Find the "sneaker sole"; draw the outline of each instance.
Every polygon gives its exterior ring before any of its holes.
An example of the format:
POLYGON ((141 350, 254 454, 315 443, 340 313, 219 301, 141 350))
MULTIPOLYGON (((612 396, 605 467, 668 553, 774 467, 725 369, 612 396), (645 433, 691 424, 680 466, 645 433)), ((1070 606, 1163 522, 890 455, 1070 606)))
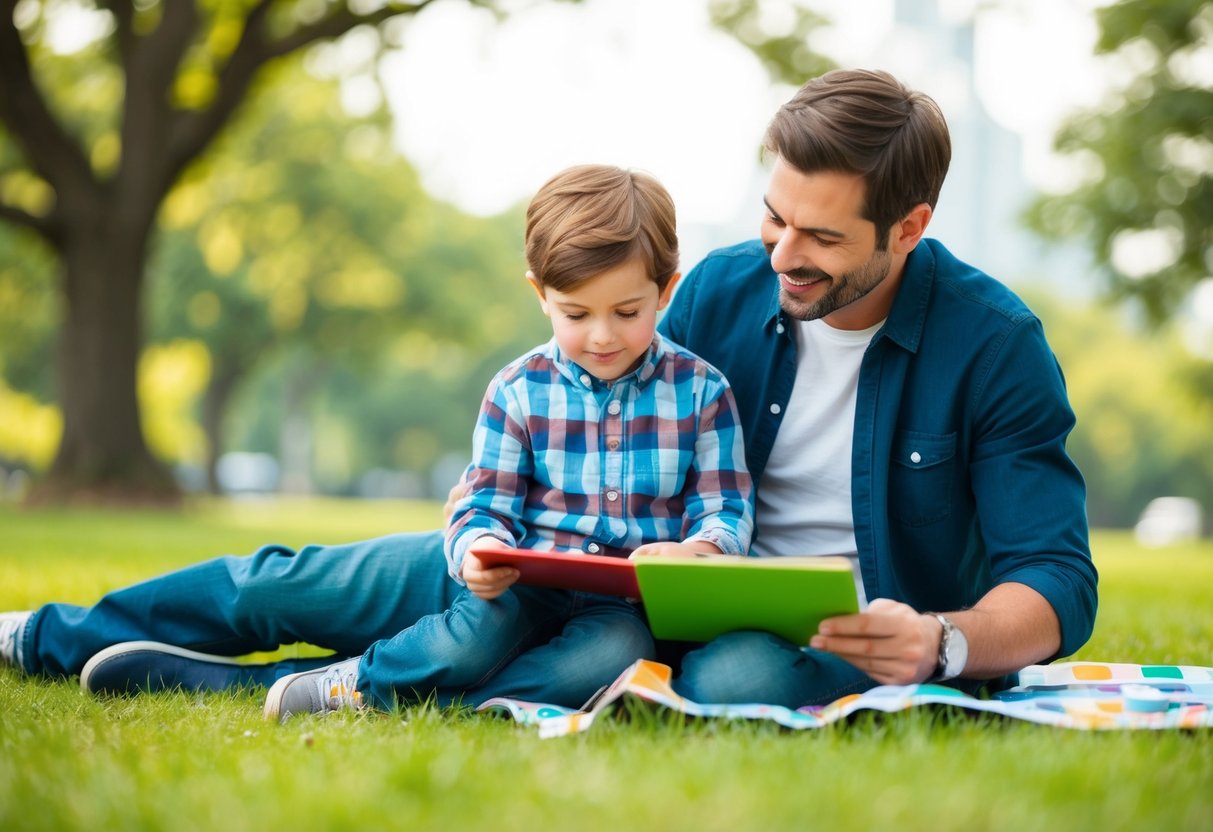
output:
POLYGON ((284 722, 292 714, 282 714, 282 700, 286 690, 294 679, 301 674, 291 674, 276 680, 267 693, 263 713, 263 719, 284 722))
POLYGON ((111 659, 141 651, 163 655, 167 654, 187 659, 215 664, 235 666, 241 664, 237 660, 226 657, 203 653, 163 643, 151 641, 135 641, 120 643, 106 648, 92 656, 85 664, 80 675, 80 686, 86 692, 92 694, 91 683, 93 675, 111 659))

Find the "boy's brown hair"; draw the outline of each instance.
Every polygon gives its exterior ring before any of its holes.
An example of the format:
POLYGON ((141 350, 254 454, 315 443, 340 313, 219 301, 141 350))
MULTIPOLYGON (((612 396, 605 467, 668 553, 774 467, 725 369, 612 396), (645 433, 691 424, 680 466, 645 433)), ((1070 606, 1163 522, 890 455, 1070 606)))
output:
POLYGON ((527 211, 526 238, 526 260, 537 285, 564 293, 583 281, 639 257, 661 292, 679 268, 674 202, 660 182, 646 174, 605 165, 582 165, 566 169, 546 182, 532 200, 527 211))
POLYGON ((951 147, 947 124, 937 104, 924 94, 910 90, 886 72, 861 70, 834 70, 808 82, 776 113, 767 130, 764 146, 800 172, 835 171, 862 176, 865 182, 864 218, 875 223, 879 249, 887 245, 889 228, 922 202, 934 208, 950 163, 951 147))

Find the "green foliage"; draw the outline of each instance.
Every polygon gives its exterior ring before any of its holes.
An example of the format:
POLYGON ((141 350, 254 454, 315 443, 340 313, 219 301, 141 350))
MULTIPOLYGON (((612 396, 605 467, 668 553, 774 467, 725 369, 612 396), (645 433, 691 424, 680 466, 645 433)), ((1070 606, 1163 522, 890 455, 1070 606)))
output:
MULTIPOLYGON (((895 829, 899 830, 1156 829, 1201 830, 1213 827, 1213 731, 1088 733, 940 712, 912 711, 814 731, 785 732, 768 723, 686 722, 637 710, 630 721, 604 720, 585 735, 550 740, 501 720, 421 705, 394 713, 297 719, 283 727, 262 721, 260 692, 92 699, 73 682, 29 679, 0 667, 0 828, 8 830, 179 829, 235 831, 289 828, 546 829, 572 827, 580 830, 895 829)), ((143 512, 18 512, 0 505, 0 609, 21 608, 52 599, 87 603, 108 588, 219 552, 245 552, 265 541, 350 540, 391 529, 431 527, 439 517, 434 505, 277 501, 257 504, 202 503, 181 517, 143 512)), ((1095 635, 1080 659, 1209 663, 1213 644, 1206 589, 1213 580, 1213 544, 1142 552, 1123 534, 1096 534, 1093 546, 1101 574, 1102 601, 1095 635)))
POLYGON ((812 33, 826 24, 826 17, 795 1, 778 5, 754 0, 709 0, 709 10, 712 22, 719 29, 731 35, 749 49, 762 63, 773 80, 798 87, 807 80, 834 68, 830 60, 813 49, 811 42, 812 33))
POLYGON ((1213 421, 1213 401, 1196 394, 1191 378, 1200 363, 1189 355, 1172 329, 1145 334, 1122 313, 1107 306, 1089 305, 1075 307, 1048 293, 1023 293, 1044 323, 1051 345, 1065 373, 1070 399, 1078 420, 1067 447, 1088 482, 1088 515, 1095 526, 1131 526, 1151 498, 1169 495, 1191 496, 1207 507, 1213 506, 1213 436, 1208 427, 1213 421))
POLYGON ((1153 322, 1163 321, 1178 308, 1194 284, 1213 273, 1213 90, 1208 79, 1208 54, 1213 48, 1213 3, 1203 0, 1124 0, 1096 10, 1101 32, 1096 50, 1131 74, 1099 109, 1073 116, 1055 139, 1057 148, 1084 163, 1090 171, 1085 183, 1070 193, 1039 198, 1028 215, 1033 227, 1050 236, 1084 238, 1106 275, 1108 293, 1113 297, 1139 300, 1153 322), (1161 252, 1138 266, 1131 263, 1123 250, 1146 241, 1161 252))

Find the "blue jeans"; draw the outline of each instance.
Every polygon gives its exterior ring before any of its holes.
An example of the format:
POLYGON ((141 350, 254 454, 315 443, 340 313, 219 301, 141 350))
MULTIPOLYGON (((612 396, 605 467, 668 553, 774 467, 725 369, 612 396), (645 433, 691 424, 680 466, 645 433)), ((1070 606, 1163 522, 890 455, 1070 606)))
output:
POLYGON ((726 634, 687 654, 683 659, 680 675, 673 680, 673 687, 682 696, 695 702, 740 704, 749 703, 777 704, 792 708, 808 705, 827 704, 841 697, 871 689, 879 684, 853 665, 833 655, 805 647, 799 647, 777 636, 764 632, 740 631, 726 634))
MULTIPOLYGON (((37 609, 24 630, 23 654, 26 672, 62 676, 77 674, 92 655, 116 643, 148 639, 207 653, 230 656, 273 650, 284 644, 304 642, 335 651, 336 657, 296 659, 249 667, 245 682, 268 686, 282 676, 364 654, 374 643, 407 630, 424 618, 449 609, 463 589, 449 577, 442 551, 441 531, 390 536, 338 546, 308 546, 296 551, 280 545, 266 545, 250 556, 216 558, 109 593, 91 607, 52 603, 37 609)), ((553 629, 554 640, 522 654, 491 678, 476 679, 479 686, 463 692, 463 701, 473 705, 497 695, 576 706, 618 673, 619 655, 601 649, 592 620, 578 617, 566 627, 553 629)), ((627 653, 636 642, 626 642, 619 652, 627 653)))
POLYGON ((621 598, 515 584, 508 592, 489 602, 464 589, 447 611, 425 617, 394 637, 373 644, 359 664, 358 687, 372 704, 383 707, 436 695, 440 705, 456 701, 478 705, 488 691, 506 692, 511 697, 577 707, 638 659, 653 658, 656 649, 640 609, 621 598))

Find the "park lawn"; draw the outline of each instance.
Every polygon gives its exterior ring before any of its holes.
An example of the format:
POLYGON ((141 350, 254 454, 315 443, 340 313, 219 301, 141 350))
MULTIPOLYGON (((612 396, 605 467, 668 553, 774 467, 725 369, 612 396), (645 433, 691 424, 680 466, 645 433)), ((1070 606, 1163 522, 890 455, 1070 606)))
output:
MULTIPOLYGON (((1035 830, 1039 828, 1213 830, 1213 731, 1086 733, 951 712, 913 711, 815 730, 788 733, 768 723, 684 722, 676 716, 640 712, 596 725, 589 733, 550 741, 504 720, 423 706, 394 713, 296 719, 284 727, 262 721, 258 693, 174 694, 108 699, 88 698, 73 681, 29 680, 4 667, 0 672, 0 830, 238 830, 367 828, 438 829, 732 830, 749 829, 1035 830)), ((216 554, 246 552, 263 543, 341 542, 393 531, 433 527, 439 518, 436 504, 309 501, 199 502, 182 515, 141 512, 26 512, 0 505, 0 609, 27 608, 49 600, 89 602, 105 590, 216 554)), ((1075 659, 1213 665, 1213 542, 1154 550, 1140 550, 1125 532, 1096 533, 1092 545, 1101 574, 1101 607, 1094 637, 1075 659)))

